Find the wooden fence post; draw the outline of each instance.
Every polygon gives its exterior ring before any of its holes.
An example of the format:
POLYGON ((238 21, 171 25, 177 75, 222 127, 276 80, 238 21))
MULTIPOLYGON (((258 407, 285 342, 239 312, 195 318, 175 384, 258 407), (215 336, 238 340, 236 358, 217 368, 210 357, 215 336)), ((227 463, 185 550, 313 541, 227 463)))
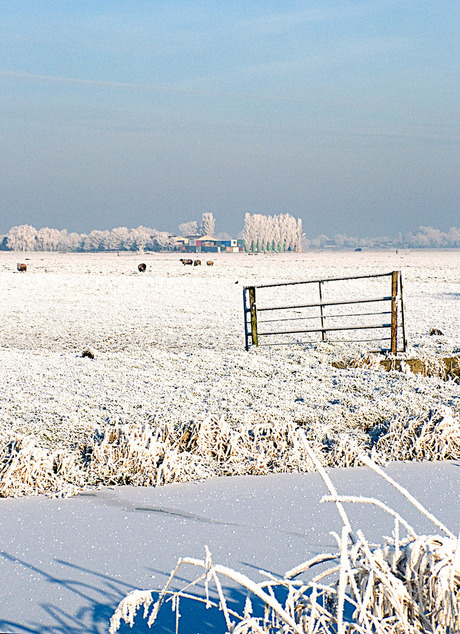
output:
POLYGON ((398 289, 399 271, 393 271, 392 274, 391 304, 391 351, 393 355, 397 355, 397 339, 398 317, 398 304, 397 299, 398 293, 398 289))
POLYGON ((403 273, 399 272, 400 290, 400 295, 401 317, 402 334, 403 340, 403 352, 406 352, 407 344, 406 340, 405 321, 404 305, 403 296, 403 285, 402 274, 403 273))
POLYGON ((243 300, 244 320, 245 348, 247 352, 250 347, 250 343, 249 338, 250 336, 248 320, 248 314, 249 310, 248 305, 248 290, 245 286, 243 289, 243 300))
POLYGON ((256 307, 256 296, 255 287, 248 287, 249 295, 249 300, 251 320, 251 331, 252 341, 253 345, 258 346, 257 316, 256 307))

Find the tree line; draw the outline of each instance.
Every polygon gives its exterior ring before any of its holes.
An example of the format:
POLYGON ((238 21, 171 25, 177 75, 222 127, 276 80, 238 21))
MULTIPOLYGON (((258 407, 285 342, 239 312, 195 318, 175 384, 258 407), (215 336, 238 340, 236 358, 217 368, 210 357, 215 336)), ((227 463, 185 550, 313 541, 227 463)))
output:
MULTIPOLYGON (((82 234, 44 227, 38 230, 32 226, 26 224, 12 227, 4 238, 0 245, 3 250, 26 251, 79 251, 83 252, 106 251, 140 251, 149 250, 154 251, 169 250, 174 248, 174 236, 169 232, 141 226, 136 228, 118 227, 111 230, 94 230, 87 234, 82 234)), ((179 225, 179 231, 182 236, 215 235, 215 220, 212 213, 206 212, 202 214, 200 225, 197 221, 189 221, 179 225)))
POLYGON ((141 226, 137 228, 118 227, 111 230, 94 230, 87 234, 70 233, 65 230, 52 229, 47 227, 37 230, 31 225, 19 225, 11 228, 3 240, 3 248, 8 250, 21 251, 80 251, 84 252, 103 251, 134 251, 151 250, 158 251, 170 247, 170 234, 141 226))
MULTIPOLYGON (((460 229, 453 227, 446 232, 430 227, 420 227, 415 231, 404 235, 400 233, 396 239, 391 239, 385 236, 374 238, 361 238, 339 234, 329 237, 323 234, 315 238, 307 238, 303 232, 301 219, 295 219, 291 214, 267 215, 246 213, 244 221, 244 226, 240 236, 244 241, 246 251, 253 252, 276 251, 299 251, 303 249, 346 248, 460 248, 460 229)), ((118 227, 111 230, 94 230, 87 234, 74 233, 45 227, 38 230, 30 225, 25 224, 12 227, 4 237, 0 239, 0 249, 19 251, 79 251, 83 252, 104 251, 138 251, 149 250, 153 251, 174 250, 176 242, 175 236, 168 232, 140 226, 136 228, 118 227)), ((201 223, 194 221, 188 221, 179 225, 179 234, 184 237, 215 236, 215 220, 212 213, 207 212, 202 214, 201 223)))

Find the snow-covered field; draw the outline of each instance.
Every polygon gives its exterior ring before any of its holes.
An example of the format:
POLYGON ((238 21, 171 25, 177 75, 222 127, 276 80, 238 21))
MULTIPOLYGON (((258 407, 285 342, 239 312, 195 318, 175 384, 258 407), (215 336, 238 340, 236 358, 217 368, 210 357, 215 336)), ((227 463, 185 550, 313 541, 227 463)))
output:
MULTIPOLYGON (((403 273, 409 354, 432 360, 460 352, 460 252, 312 252, 280 255, 213 254, 214 266, 185 267, 176 254, 104 254, 0 253, 0 438, 3 444, 24 436, 46 458, 58 450, 81 460, 81 451, 91 452, 95 433, 118 424, 185 427, 211 420, 239 429, 243 425, 302 424, 319 430, 328 445, 341 429, 371 429, 399 418, 415 420, 459 412, 459 386, 451 381, 370 369, 336 370, 330 361, 359 353, 342 344, 251 348, 249 353, 244 350, 242 289, 244 285, 398 271, 403 273), (88 346, 99 353, 94 360, 80 356, 88 346), (27 262, 28 273, 17 273, 16 262, 27 262), (431 327, 442 330, 444 337, 428 336, 431 327), (136 266, 144 260, 148 270, 140 275, 136 266)), ((3 481, 3 495, 21 493, 20 477, 10 471, 8 482, 3 481)), ((207 463, 198 475, 223 473, 207 463)), ((247 471, 247 461, 234 472, 270 472, 270 467, 247 471)), ((59 489, 51 474, 43 490, 59 489)), ((31 476, 23 492, 33 492, 35 476, 31 476)), ((3 464, 12 456, 3 448, 3 464)), ((170 474, 162 480, 181 479, 170 474)), ((87 477, 79 473, 78 485, 87 477)))
MULTIPOLYGON (((293 444, 293 429, 302 427, 326 464, 353 464, 353 456, 364 448, 382 457, 398 455, 419 460, 436 457, 459 458, 460 385, 456 382, 372 368, 336 369, 330 363, 366 352, 332 343, 287 347, 262 347, 244 351, 242 289, 243 285, 397 271, 403 272, 409 354, 430 361, 460 353, 460 252, 427 252, 333 252, 256 256, 233 254, 212 256, 214 267, 182 267, 176 254, 0 254, 0 496, 87 489, 85 495, 67 499, 4 499, 0 504, 2 602, 0 629, 13 632, 107 632, 108 621, 119 599, 133 587, 159 588, 180 555, 201 557, 204 544, 209 544, 216 562, 227 564, 253 577, 260 567, 279 575, 308 557, 332 548, 329 530, 341 530, 335 510, 322 511, 317 504, 325 489, 316 474, 280 474, 254 479, 244 475, 307 469, 308 462, 293 444), (240 474, 244 477, 177 484, 155 489, 108 488, 92 492, 88 484, 147 483, 152 470, 156 482, 195 480, 215 475, 240 474), (81 358, 88 346, 98 352, 96 359, 81 358), (28 273, 16 273, 16 262, 27 262, 28 273), (444 336, 429 336, 430 328, 442 329, 444 336), (144 261, 148 271, 139 275, 136 265, 144 261)), ((433 465, 394 465, 390 470, 456 533, 458 526, 457 463, 433 465)), ((349 468, 333 475, 340 492, 389 497, 371 474, 349 468)), ((182 620, 186 632, 224 631, 222 617, 192 612, 182 620)), ((368 508, 356 524, 370 531, 370 539, 379 539, 392 527, 368 508)), ((167 617, 157 631, 174 632, 173 622, 167 617)), ((424 522, 408 516, 418 531, 432 530, 424 522)), ((241 601, 241 592, 229 587, 230 603, 241 601)))

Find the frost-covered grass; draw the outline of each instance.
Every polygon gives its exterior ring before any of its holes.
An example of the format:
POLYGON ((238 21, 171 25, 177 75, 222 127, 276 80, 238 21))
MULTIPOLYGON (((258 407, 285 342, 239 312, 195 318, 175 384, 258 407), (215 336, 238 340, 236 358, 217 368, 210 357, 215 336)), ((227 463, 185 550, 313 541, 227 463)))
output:
POLYGON ((441 357, 460 354, 460 253, 438 252, 346 252, 248 256, 243 254, 213 255, 214 267, 182 267, 176 254, 121 255, 107 254, 0 253, 0 496, 48 492, 69 492, 92 485, 120 483, 149 484, 189 480, 217 475, 246 474, 306 470, 310 466, 295 441, 295 428, 303 428, 325 465, 354 465, 358 453, 363 451, 379 459, 431 460, 459 457, 459 387, 458 383, 397 372, 385 372, 376 367, 336 369, 331 362, 365 354, 366 350, 332 343, 244 350, 242 306, 242 288, 245 284, 386 272, 397 268, 403 272, 409 354, 433 363, 441 357), (28 273, 17 273, 16 264, 27 257, 28 273), (89 347, 97 351, 96 359, 82 358, 82 352, 89 347), (139 275, 136 264, 146 262, 148 271, 139 275), (444 336, 428 336, 431 327, 440 329, 444 336))

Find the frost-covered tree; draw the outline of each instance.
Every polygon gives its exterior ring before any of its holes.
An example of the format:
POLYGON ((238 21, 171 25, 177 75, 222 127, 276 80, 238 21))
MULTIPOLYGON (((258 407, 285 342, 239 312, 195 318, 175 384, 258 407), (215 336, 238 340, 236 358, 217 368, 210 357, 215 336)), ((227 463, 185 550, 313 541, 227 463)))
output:
POLYGON ((35 249, 37 231, 33 226, 27 225, 22 225, 18 226, 15 226, 10 229, 7 235, 7 242, 8 248, 17 251, 30 251, 35 249))
POLYGON ((82 243, 82 249, 85 251, 99 251, 104 249, 104 244, 109 234, 109 231, 93 230, 87 235, 83 238, 82 243))
POLYGON ((37 249, 43 251, 47 251, 51 250, 51 230, 47 227, 43 227, 38 230, 36 236, 36 243, 37 249))
POLYGON ((359 246, 359 239, 355 237, 351 237, 344 234, 336 234, 334 237, 334 241, 336 245, 340 247, 351 248, 355 248, 359 246))
POLYGON ((405 242, 408 246, 418 248, 426 248, 453 247, 459 245, 459 237, 460 229, 452 228, 447 232, 442 232, 438 229, 422 226, 414 233, 410 233, 405 236, 405 242))
POLYGON ((296 247, 297 251, 301 252, 302 250, 303 245, 305 237, 305 235, 303 231, 303 222, 301 218, 298 218, 297 221, 296 242, 296 247))
POLYGON ((301 250, 303 235, 301 218, 297 220, 290 214, 281 214, 273 216, 268 216, 260 214, 246 214, 243 232, 242 234, 245 241, 246 250, 251 251, 267 251, 301 250))
POLYGON ((246 212, 244 220, 244 225, 242 233, 242 237, 244 241, 245 245, 245 249, 248 251, 254 251, 254 231, 253 224, 254 224, 252 215, 246 212))
POLYGON ((198 233, 198 225, 197 221, 188 221, 178 225, 178 227, 180 235, 185 236, 197 235, 198 233))
POLYGON ((79 251, 81 248, 81 242, 82 236, 76 232, 72 232, 67 234, 66 241, 66 250, 73 251, 79 251))
POLYGON ((127 227, 116 227, 109 232, 104 242, 104 250, 117 251, 126 249, 126 243, 129 238, 129 231, 127 227))
POLYGON ((50 229, 51 250, 55 251, 60 249, 62 242, 62 235, 60 230, 56 229, 50 229))
POLYGON ((448 235, 449 246, 454 247, 460 247, 460 228, 451 227, 447 235, 448 235))
POLYGON ((68 245, 68 233, 66 229, 58 231, 58 234, 56 238, 56 249, 60 251, 67 251, 69 250, 68 245))
POLYGON ((124 248, 127 250, 136 250, 135 242, 136 236, 136 232, 132 229, 128 229, 128 233, 125 239, 124 244, 124 248))
POLYGON ((245 222, 243 232, 243 238, 245 241, 246 249, 250 251, 262 251, 265 249, 265 245, 268 233, 267 226, 270 222, 270 217, 259 214, 247 214, 245 216, 245 222))
POLYGON ((151 248, 151 234, 152 230, 144 227, 140 226, 137 228, 131 230, 131 234, 133 242, 132 248, 135 250, 142 251, 146 248, 147 244, 151 248))
POLYGON ((311 246, 315 248, 321 248, 325 246, 326 244, 330 242, 330 240, 328 236, 324 234, 322 234, 317 237, 311 240, 311 246))
POLYGON ((215 220, 213 214, 209 212, 204 212, 202 215, 201 226, 200 231, 202 235, 206 235, 214 237, 215 233, 215 220))
POLYGON ((157 251, 165 249, 171 248, 172 244, 171 237, 168 232, 163 231, 151 230, 151 246, 152 250, 157 251))

